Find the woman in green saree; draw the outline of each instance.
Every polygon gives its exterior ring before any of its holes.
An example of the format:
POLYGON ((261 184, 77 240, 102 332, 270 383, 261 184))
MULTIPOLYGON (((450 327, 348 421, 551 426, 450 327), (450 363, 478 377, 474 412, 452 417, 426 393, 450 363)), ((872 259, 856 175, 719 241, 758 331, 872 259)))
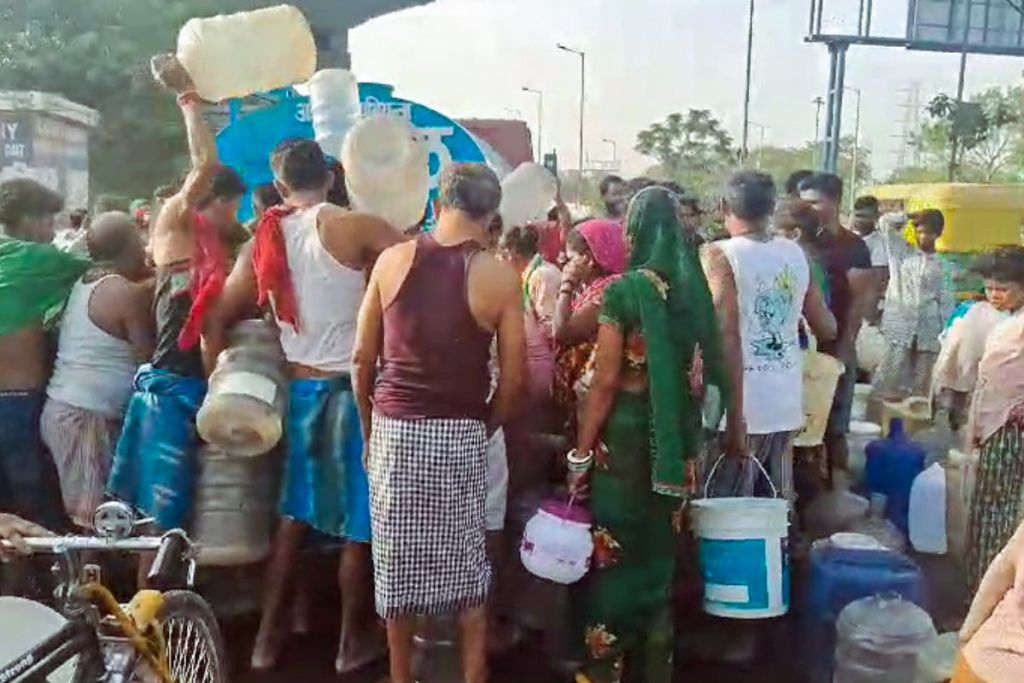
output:
POLYGON ((569 454, 570 488, 580 496, 588 492, 594 524, 595 549, 591 573, 584 585, 578 625, 584 631, 585 662, 577 683, 616 683, 620 681, 667 683, 671 680, 673 642, 669 600, 684 506, 694 492, 703 433, 701 403, 705 379, 718 384, 721 373, 719 337, 710 294, 694 250, 682 246, 674 198, 664 188, 652 187, 639 192, 630 204, 625 225, 631 258, 628 272, 606 290, 598 334, 595 375, 575 450, 569 454))

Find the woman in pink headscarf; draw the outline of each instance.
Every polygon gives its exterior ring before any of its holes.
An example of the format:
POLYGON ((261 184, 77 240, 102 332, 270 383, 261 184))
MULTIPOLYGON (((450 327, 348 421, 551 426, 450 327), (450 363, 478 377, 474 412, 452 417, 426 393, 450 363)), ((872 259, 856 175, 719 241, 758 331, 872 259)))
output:
POLYGON ((570 442, 575 436, 578 408, 587 391, 593 367, 593 351, 605 289, 624 272, 627 262, 627 248, 623 226, 618 220, 595 219, 583 223, 568 234, 566 245, 568 262, 563 271, 554 317, 553 326, 557 348, 554 389, 555 400, 565 412, 568 420, 570 442))

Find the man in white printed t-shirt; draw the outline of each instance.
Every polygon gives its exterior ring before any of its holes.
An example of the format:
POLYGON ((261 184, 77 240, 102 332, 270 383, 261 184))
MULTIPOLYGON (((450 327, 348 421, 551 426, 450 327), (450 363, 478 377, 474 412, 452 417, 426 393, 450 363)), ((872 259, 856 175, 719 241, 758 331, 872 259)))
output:
MULTIPOLYGON (((792 501, 792 437, 804 424, 802 361, 798 330, 802 316, 806 318, 812 332, 822 341, 834 339, 837 325, 818 287, 810 285, 809 259, 797 243, 769 234, 770 219, 774 211, 776 190, 771 176, 755 171, 739 171, 727 181, 723 202, 724 224, 731 238, 707 245, 701 255, 721 322, 727 365, 733 369, 733 394, 729 409, 743 411, 742 428, 746 437, 746 449, 767 471, 777 492, 792 501)), ((757 469, 750 460, 722 462, 716 480, 716 490, 726 495, 749 496, 764 492, 767 482, 758 487, 757 469)), ((711 458, 718 458, 715 447, 710 448, 711 458)), ((726 446, 724 450, 735 456, 735 448, 726 446)))

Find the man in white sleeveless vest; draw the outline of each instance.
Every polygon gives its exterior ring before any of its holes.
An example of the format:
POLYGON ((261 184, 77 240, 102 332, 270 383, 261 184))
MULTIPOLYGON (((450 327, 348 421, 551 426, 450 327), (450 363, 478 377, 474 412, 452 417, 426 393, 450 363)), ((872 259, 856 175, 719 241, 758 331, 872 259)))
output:
POLYGON ((283 645, 296 562, 304 536, 309 529, 348 541, 342 554, 339 582, 343 599, 341 641, 335 668, 343 675, 364 667, 384 655, 384 643, 374 615, 370 536, 369 490, 363 459, 363 437, 352 391, 350 371, 358 311, 364 294, 367 270, 382 250, 402 240, 400 233, 381 219, 331 205, 326 200, 334 179, 322 150, 313 140, 289 140, 278 146, 270 161, 284 204, 264 212, 253 240, 242 249, 215 311, 204 328, 204 362, 211 371, 231 325, 269 304, 276 318, 291 380, 285 440, 286 460, 280 512, 282 518, 268 571, 262 619, 251 662, 255 670, 272 668, 283 645))
POLYGON ((80 527, 90 527, 93 513, 104 498, 104 489, 138 366, 149 359, 153 350, 152 284, 138 284, 151 274, 145 263, 145 250, 141 235, 128 213, 110 212, 95 217, 87 234, 87 246, 95 265, 72 288, 61 323, 57 355, 40 421, 41 437, 53 456, 57 468, 65 509, 72 521, 80 527))
MULTIPOLYGON (((802 360, 799 336, 800 317, 805 317, 814 335, 823 341, 835 338, 836 324, 819 288, 811 285, 808 257, 795 242, 769 234, 770 220, 774 210, 776 189, 770 176, 756 171, 739 171, 727 181, 722 207, 729 239, 709 244, 703 251, 704 265, 722 325, 727 365, 733 372, 733 386, 723 450, 733 456, 753 455, 767 471, 778 494, 792 500, 792 438, 804 423, 802 360)), ((719 467, 715 485, 725 495, 747 496, 772 492, 751 460, 735 458, 719 467)))

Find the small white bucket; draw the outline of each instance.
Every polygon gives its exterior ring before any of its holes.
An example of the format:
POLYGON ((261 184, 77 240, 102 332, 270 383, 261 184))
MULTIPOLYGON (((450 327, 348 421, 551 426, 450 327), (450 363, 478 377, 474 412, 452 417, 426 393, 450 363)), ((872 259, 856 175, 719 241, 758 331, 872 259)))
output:
MULTIPOLYGON (((790 584, 788 560, 788 502, 778 497, 773 498, 734 497, 728 498, 704 498, 693 502, 692 526, 699 543, 700 567, 705 586, 704 611, 715 616, 738 619, 760 619, 780 616, 787 613, 790 600, 790 584)), ((720 457, 707 478, 705 493, 720 463, 720 457)), ((752 458, 767 479, 767 474, 756 458, 752 458)))

